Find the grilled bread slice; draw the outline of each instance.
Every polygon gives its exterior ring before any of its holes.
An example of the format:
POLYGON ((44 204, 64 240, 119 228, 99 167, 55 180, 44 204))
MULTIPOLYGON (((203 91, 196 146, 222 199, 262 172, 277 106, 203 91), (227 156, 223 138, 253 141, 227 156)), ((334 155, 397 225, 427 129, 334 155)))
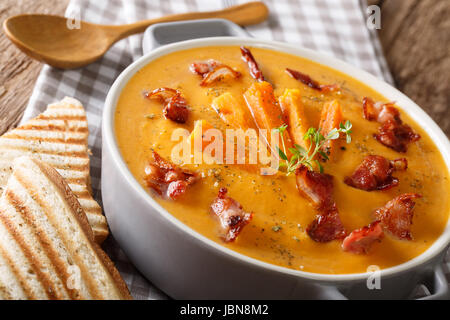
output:
POLYGON ((86 114, 82 105, 78 100, 66 96, 62 101, 49 105, 46 111, 35 118, 12 130, 0 137, 0 192, 5 185, 12 171, 12 161, 19 156, 30 155, 52 166, 65 178, 71 189, 77 197, 87 217, 97 242, 100 243, 109 235, 106 220, 99 205, 92 197, 90 191, 90 181, 88 147, 87 145, 88 133, 86 114))
POLYGON ((125 284, 113 264, 94 240, 93 234, 82 207, 66 182, 55 169, 36 159, 26 156, 15 159, 14 169, 0 199, 0 299, 130 299, 131 297, 125 284))

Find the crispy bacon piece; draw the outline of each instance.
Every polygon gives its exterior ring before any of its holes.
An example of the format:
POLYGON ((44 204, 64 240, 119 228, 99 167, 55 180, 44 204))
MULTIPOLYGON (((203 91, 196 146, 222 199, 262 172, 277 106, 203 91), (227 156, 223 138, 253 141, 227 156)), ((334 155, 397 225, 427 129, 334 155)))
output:
POLYGON ((340 88, 338 84, 333 84, 329 85, 320 85, 320 91, 325 93, 332 92, 340 90, 340 88))
POLYGON ((236 79, 240 77, 241 73, 235 70, 230 67, 212 59, 210 59, 204 62, 196 62, 191 64, 190 67, 191 72, 200 75, 203 79, 200 84, 202 86, 207 86, 213 83, 222 79, 228 78, 232 78, 236 79))
POLYGON ((381 143, 386 146, 398 152, 406 153, 407 147, 409 143, 417 141, 420 139, 420 135, 414 132, 410 126, 392 120, 388 120, 379 127, 378 133, 374 134, 374 138, 381 143))
POLYGON ((367 254, 374 242, 379 241, 384 237, 384 233, 380 221, 375 221, 367 226, 357 229, 353 231, 343 240, 342 246, 342 250, 356 254, 367 254))
POLYGON ((406 170, 407 166, 407 159, 402 158, 390 161, 381 156, 375 155, 370 155, 365 157, 360 165, 356 169, 351 176, 344 179, 344 182, 348 185, 355 188, 367 191, 380 190, 386 190, 398 185, 398 179, 392 176, 392 173, 397 170, 406 170))
POLYGON ((333 194, 333 184, 331 175, 321 173, 314 171, 309 170, 307 167, 302 165, 296 171, 296 178, 297 188, 301 194, 303 196, 309 200, 314 204, 316 208, 321 209, 325 209, 332 206, 334 202, 332 192, 333 194))
POLYGON ((415 205, 414 199, 422 197, 421 195, 413 193, 405 193, 393 199, 382 207, 376 210, 374 214, 377 220, 381 220, 381 225, 385 231, 386 231, 397 238, 401 239, 412 240, 410 229, 413 217, 413 209, 415 205))
POLYGON ((339 86, 337 84, 327 85, 320 85, 318 82, 314 80, 309 76, 298 71, 288 68, 286 68, 286 72, 293 78, 301 82, 311 88, 318 91, 325 92, 330 92, 334 91, 339 90, 339 86))
POLYGON ((346 232, 344 228, 340 219, 338 210, 335 203, 320 213, 312 223, 308 226, 306 230, 311 239, 317 242, 327 242, 338 239, 342 239, 346 236, 346 232))
POLYGON ((165 106, 163 110, 163 115, 167 118, 175 122, 180 123, 185 123, 187 120, 189 114, 189 110, 187 107, 187 103, 185 99, 179 94, 170 99, 170 100, 165 106))
POLYGON ((407 169, 408 167, 408 163, 406 158, 398 158, 400 159, 391 160, 390 163, 393 167, 395 172, 396 171, 403 171, 407 169))
POLYGON ((161 87, 161 88, 154 89, 153 91, 145 93, 145 97, 149 99, 153 99, 165 104, 169 101, 175 96, 179 93, 177 90, 170 88, 165 87, 161 87))
POLYGON ((177 90, 170 88, 163 87, 154 90, 145 94, 148 99, 154 99, 164 104, 163 114, 165 118, 169 119, 178 123, 186 123, 189 113, 189 109, 187 107, 187 102, 185 98, 181 96, 181 93, 177 90))
POLYGON ((395 105, 391 102, 384 104, 380 102, 374 103, 372 99, 365 97, 363 100, 363 112, 364 118, 370 121, 376 121, 381 123, 377 134, 374 134, 374 138, 381 143, 386 146, 393 149, 398 152, 406 152, 408 143, 416 141, 420 139, 420 135, 416 133, 407 125, 402 123, 399 110, 393 106, 395 105))
POLYGON ((319 83, 314 80, 309 76, 298 71, 288 68, 286 68, 286 72, 293 78, 301 82, 311 88, 316 90, 321 91, 321 89, 319 83))
POLYGON ((213 83, 222 79, 228 78, 232 78, 236 79, 240 77, 241 73, 237 71, 226 65, 220 65, 216 67, 211 71, 206 74, 200 84, 202 86, 207 86, 213 83))
POLYGON ((227 188, 221 188, 216 199, 215 199, 211 205, 211 210, 219 219, 224 233, 223 237, 224 241, 229 242, 233 242, 242 230, 245 225, 247 225, 252 218, 253 213, 249 213, 245 212, 240 204, 236 201, 227 195, 227 188))
POLYGON ((296 172, 297 187, 302 196, 306 197, 308 199, 315 205, 319 212, 316 218, 307 228, 308 235, 315 241, 320 242, 326 242, 345 237, 346 233, 339 216, 338 210, 333 198, 332 193, 333 189, 332 176, 309 170, 306 166, 300 166, 296 172))
POLYGON ((401 123, 400 114, 397 108, 395 108, 393 102, 385 103, 378 102, 374 103, 374 102, 371 98, 365 97, 363 100, 363 112, 364 118, 370 121, 376 121, 380 123, 383 123, 389 120, 392 120, 401 123))
POLYGON ((247 63, 251 76, 256 80, 261 82, 266 80, 265 79, 258 65, 251 52, 247 47, 241 46, 240 49, 241 50, 242 60, 247 63))
POLYGON ((214 70, 217 66, 221 65, 221 63, 213 59, 209 59, 209 60, 201 62, 195 62, 190 65, 190 70, 192 73, 200 75, 203 78, 210 72, 214 70))
POLYGON ((153 162, 147 165, 145 169, 145 174, 144 178, 148 187, 156 191, 159 195, 167 197, 173 200, 177 199, 186 192, 187 188, 195 182, 198 178, 196 174, 178 167, 164 159, 156 152, 152 150, 153 162))

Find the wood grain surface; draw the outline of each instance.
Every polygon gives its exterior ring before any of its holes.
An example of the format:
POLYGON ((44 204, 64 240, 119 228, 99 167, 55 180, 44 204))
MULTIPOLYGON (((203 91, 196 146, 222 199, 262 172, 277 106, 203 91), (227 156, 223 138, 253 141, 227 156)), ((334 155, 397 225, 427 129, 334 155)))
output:
MULTIPOLYGON (((42 64, 26 56, 9 41, 2 30, 0 33, 0 134, 9 129, 16 126, 20 120, 27 104, 42 64)), ((0 0, 0 23, 2 24, 5 19, 10 16, 22 13, 32 13, 63 14, 69 0, 0 0)))
POLYGON ((381 4, 382 27, 379 34, 388 63, 397 87, 425 110, 433 118, 450 138, 450 5, 450 1, 446 0, 383 0, 381 4))
MULTIPOLYGON (((450 138, 450 52, 449 48, 450 40, 450 1, 446 0, 369 0, 369 4, 378 4, 381 8, 382 25, 379 34, 388 63, 398 88, 415 101, 439 124, 446 134, 450 138)), ((16 125, 22 116, 37 77, 42 65, 38 62, 32 60, 19 51, 1 32, 0 37, 0 134, 16 125)), ((69 0, 0 0, 0 20, 1 24, 9 16, 21 13, 48 13, 62 15, 69 0)))

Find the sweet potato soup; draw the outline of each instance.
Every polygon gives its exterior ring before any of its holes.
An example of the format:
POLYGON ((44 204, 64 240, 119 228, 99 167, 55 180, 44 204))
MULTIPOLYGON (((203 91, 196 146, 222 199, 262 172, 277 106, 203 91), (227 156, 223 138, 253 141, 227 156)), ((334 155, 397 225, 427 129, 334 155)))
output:
MULTIPOLYGON (((370 264, 385 268, 406 262, 425 251, 443 232, 450 210, 448 196, 450 190, 448 170, 437 147, 425 132, 397 106, 390 103, 381 95, 358 81, 332 69, 302 58, 261 48, 250 48, 253 57, 247 56, 236 45, 192 49, 169 54, 151 62, 132 77, 121 93, 115 116, 115 132, 122 155, 133 175, 157 202, 183 223, 212 240, 230 249, 258 260, 289 268, 317 273, 334 274, 365 272, 370 264), (316 155, 298 166, 287 176, 285 166, 275 175, 262 175, 241 165, 225 164, 182 164, 171 161, 172 148, 180 142, 171 140, 173 129, 182 128, 192 132, 198 119, 222 131, 247 123, 249 127, 273 129, 284 123, 286 143, 314 147, 314 139, 301 141, 308 128, 315 128, 325 136, 331 133, 322 129, 333 124, 339 137, 325 141, 316 155), (180 177, 172 194, 167 196, 162 177, 149 177, 153 170, 180 177), (173 91, 158 91, 154 100, 149 93, 158 88, 171 88, 173 91), (148 169, 148 165, 155 162, 154 150, 163 160, 148 169), (345 140, 345 130, 352 137, 348 144, 345 140), (223 228, 228 228, 228 237, 223 236, 223 228), (289 106, 283 109, 283 99, 289 106), (247 213, 233 215, 234 211, 247 213), (219 76, 217 66, 222 67, 219 76)), ((293 155, 285 149, 288 160, 293 155)))

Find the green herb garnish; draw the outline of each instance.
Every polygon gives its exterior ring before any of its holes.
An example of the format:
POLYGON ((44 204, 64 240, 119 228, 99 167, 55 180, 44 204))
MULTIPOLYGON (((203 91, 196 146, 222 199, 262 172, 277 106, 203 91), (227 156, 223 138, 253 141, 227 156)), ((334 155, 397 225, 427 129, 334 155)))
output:
POLYGON ((275 226, 273 226, 272 229, 274 232, 277 232, 282 229, 282 227, 277 225, 275 226))
POLYGON ((282 161, 279 165, 279 169, 285 168, 286 172, 288 176, 296 170, 299 166, 304 165, 308 167, 312 170, 314 169, 314 163, 322 174, 323 170, 323 167, 319 160, 315 159, 316 154, 320 154, 325 160, 329 159, 328 155, 322 150, 322 146, 329 140, 335 140, 339 138, 341 133, 345 134, 347 143, 351 142, 351 132, 352 124, 348 119, 344 124, 340 123, 338 128, 333 128, 325 138, 320 132, 320 128, 318 129, 310 127, 304 136, 304 140, 310 140, 310 146, 308 150, 298 144, 294 144, 294 148, 288 148, 292 155, 290 159, 288 159, 284 140, 284 133, 287 128, 286 124, 272 130, 279 132, 281 136, 282 149, 277 147, 279 155, 282 161))

